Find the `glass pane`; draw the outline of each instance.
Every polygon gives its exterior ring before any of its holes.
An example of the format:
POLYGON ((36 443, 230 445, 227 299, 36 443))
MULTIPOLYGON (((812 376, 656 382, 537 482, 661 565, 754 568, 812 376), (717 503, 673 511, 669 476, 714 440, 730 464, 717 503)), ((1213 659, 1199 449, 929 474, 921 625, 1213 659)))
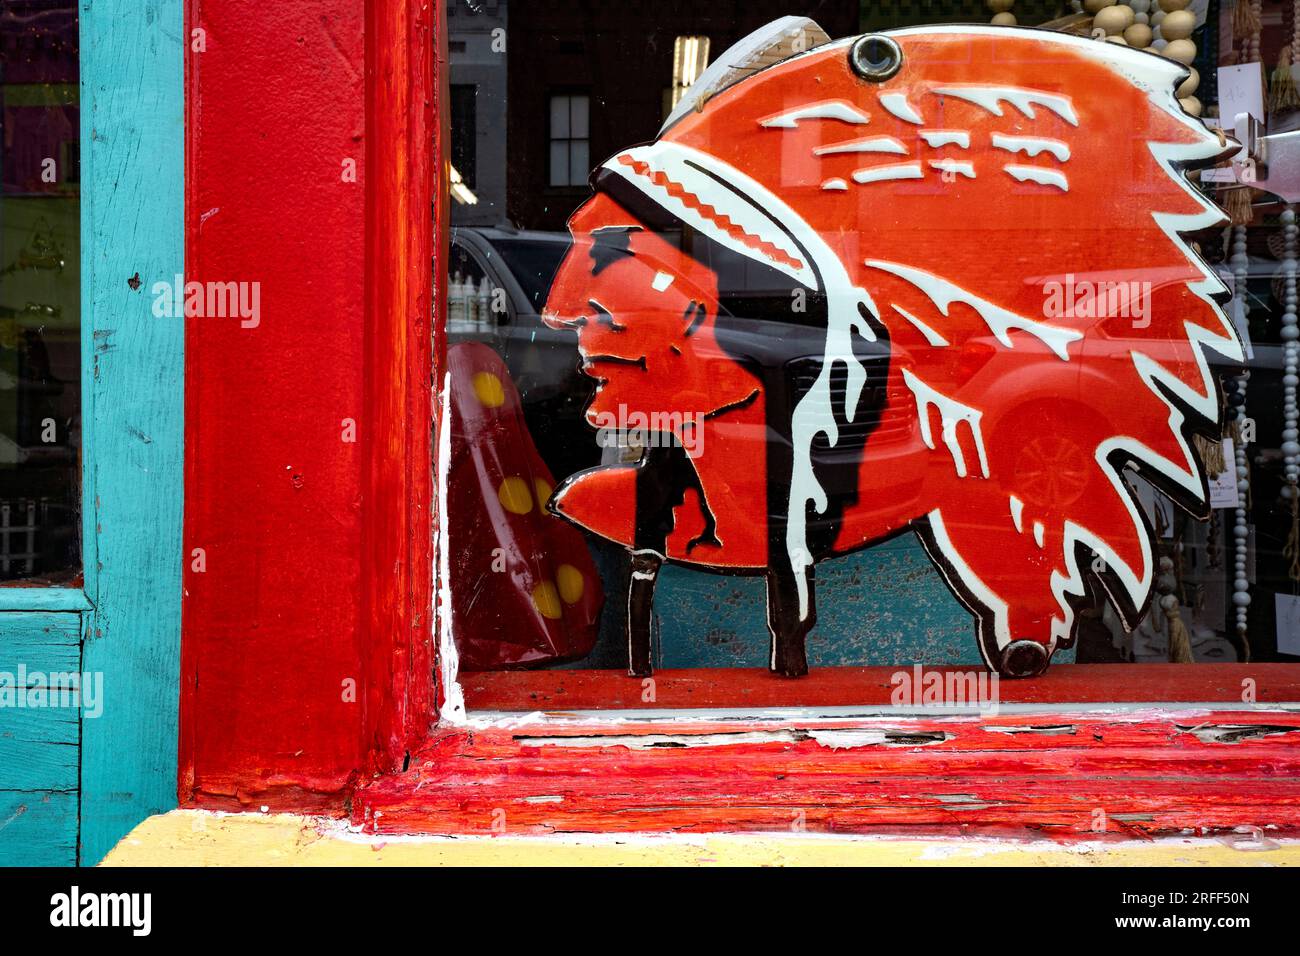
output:
POLYGON ((570 105, 569 98, 565 96, 553 96, 550 102, 550 135, 552 139, 561 138, 567 138, 570 134, 570 105))
MULTIPOLYGON (((589 98, 584 95, 575 95, 570 98, 571 137, 577 139, 584 139, 588 137, 589 98)), ((585 170, 584 176, 576 182, 585 181, 585 170)))
POLYGON ((589 163, 589 142, 585 140, 571 140, 570 149, 570 165, 568 183, 572 185, 579 185, 585 182, 587 175, 590 170, 589 163))
POLYGON ((0 114, 0 168, 4 178, 0 199, 0 573, 0 579, 68 583, 80 570, 80 281, 78 5, 62 2, 5 2, 0 20, 0 114))
MULTIPOLYGON (((503 183, 498 216, 456 205, 457 241, 481 248, 491 287, 509 303, 508 320, 452 346, 452 554, 453 627, 466 670, 536 667, 628 668, 630 627, 641 627, 642 668, 768 667, 775 630, 786 674, 810 667, 926 664, 1001 668, 1007 674, 1075 663, 1300 661, 1300 572, 1292 573, 1294 480, 1300 475, 1293 276, 1296 232, 1283 196, 1237 182, 1214 126, 1241 111, 1229 69, 1248 65, 1271 134, 1300 127, 1290 72, 1276 69, 1291 29, 1266 17, 1258 38, 1231 38, 1231 4, 1123 3, 1081 20, 1069 2, 1015 0, 1015 27, 980 0, 885 5, 846 0, 755 2, 730 9, 572 3, 459 6, 452 36, 507 27, 509 50, 490 63, 451 56, 451 83, 495 82, 508 93, 479 124, 479 180, 503 183), (1165 167, 1151 143, 1175 143, 1183 158, 1165 167), (1224 226, 1209 204, 1232 207, 1244 225, 1224 226), (1222 311, 1210 301, 1219 281, 1236 294, 1222 311), (1168 233, 1165 213, 1186 216, 1187 234, 1168 233)), ((1275 151, 1267 174, 1280 184, 1291 161, 1275 151)))
POLYGON ((569 140, 555 140, 550 143, 550 169, 549 186, 563 186, 568 185, 570 172, 569 163, 569 140))

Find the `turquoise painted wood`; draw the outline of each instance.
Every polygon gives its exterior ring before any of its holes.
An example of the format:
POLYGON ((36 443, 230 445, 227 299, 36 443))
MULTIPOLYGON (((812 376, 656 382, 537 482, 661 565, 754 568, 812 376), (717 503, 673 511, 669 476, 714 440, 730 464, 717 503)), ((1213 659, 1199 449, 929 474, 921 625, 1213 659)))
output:
POLYGON ((0 614, 0 865, 69 865, 75 862, 78 824, 80 712, 77 707, 52 707, 49 700, 25 693, 27 689, 50 685, 53 675, 70 675, 80 670, 82 614, 11 612, 0 614))
POLYGON ((154 283, 171 281, 183 272, 184 80, 185 24, 181 0, 86 0, 81 4, 83 335, 85 579, 92 610, 83 651, 83 668, 103 674, 103 715, 82 723, 80 863, 95 863, 141 819, 176 806, 183 487, 183 320, 153 315, 154 283))
POLYGON ((0 613, 11 611, 81 611, 90 609, 90 604, 83 589, 79 588, 49 587, 0 587, 0 613))
POLYGON ((19 793, 0 791, 0 866, 73 866, 77 858, 78 793, 74 790, 65 792, 19 793))

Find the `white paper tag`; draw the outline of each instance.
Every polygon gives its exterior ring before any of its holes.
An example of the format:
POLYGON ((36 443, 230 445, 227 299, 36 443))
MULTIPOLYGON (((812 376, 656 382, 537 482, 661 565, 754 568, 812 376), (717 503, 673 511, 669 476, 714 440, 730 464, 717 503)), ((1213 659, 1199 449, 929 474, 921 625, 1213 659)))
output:
POLYGON ((1280 654, 1300 655, 1300 596, 1278 593, 1275 596, 1276 632, 1277 649, 1280 654))
POLYGON ((1230 166, 1228 167, 1215 167, 1202 170, 1200 176, 1201 182, 1222 183, 1235 183, 1238 179, 1235 169, 1230 166))
POLYGON ((1262 124, 1267 120, 1264 105, 1263 72, 1258 62, 1240 65, 1219 67, 1217 72, 1220 119, 1226 130, 1232 130, 1236 115, 1247 112, 1262 124))
POLYGON ((1225 465, 1224 469, 1219 475, 1209 479, 1210 507, 1216 509, 1237 507, 1239 500, 1234 444, 1232 438, 1224 438, 1222 442, 1225 465))

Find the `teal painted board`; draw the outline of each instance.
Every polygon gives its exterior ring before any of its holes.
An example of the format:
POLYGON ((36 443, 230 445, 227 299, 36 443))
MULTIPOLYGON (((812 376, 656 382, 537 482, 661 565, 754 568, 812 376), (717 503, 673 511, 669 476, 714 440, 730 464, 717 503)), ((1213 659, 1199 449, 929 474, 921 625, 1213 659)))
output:
MULTIPOLYGON (((75 707, 6 707, 0 709, 0 790, 8 791, 77 790, 79 770, 78 750, 80 741, 79 710, 75 707)), ((0 844, 6 839, 4 831, 0 830, 0 844)))
POLYGON ((78 796, 75 791, 30 793, 0 791, 0 866, 71 866, 76 864, 78 808, 78 796))
MULTIPOLYGON (((7 612, 0 614, 0 672, 16 672, 21 664, 29 671, 71 671, 80 669, 81 647, 81 615, 76 613, 7 612)), ((0 788, 4 783, 4 768, 0 765, 0 788)))
POLYGON ((92 605, 83 656, 86 669, 104 673, 103 714, 82 724, 81 863, 95 863, 141 819, 176 805, 177 770, 183 435, 183 320, 153 315, 154 283, 170 283, 183 271, 184 21, 181 0, 89 0, 81 4, 81 89, 83 285, 83 418, 86 422, 84 488, 86 589, 92 605))
MULTIPOLYGON (((70 865, 75 863, 78 811, 80 712, 75 706, 55 707, 38 694, 26 694, 26 688, 49 687, 53 679, 81 672, 81 613, 6 612, 0 615, 0 866, 29 865, 70 865)), ((53 702, 75 704, 75 699, 57 699, 53 702)))
POLYGON ((11 611, 82 611, 91 608, 82 588, 49 587, 13 587, 0 588, 0 614, 11 611))
MULTIPOLYGON (((76 613, 46 614, 20 612, 0 614, 0 791, 74 791, 78 790, 81 687, 85 685, 88 713, 95 713, 99 706, 96 690, 102 682, 92 676, 87 682, 80 671, 81 615, 76 613)), ((14 838, 7 828, 0 828, 0 846, 14 838)))

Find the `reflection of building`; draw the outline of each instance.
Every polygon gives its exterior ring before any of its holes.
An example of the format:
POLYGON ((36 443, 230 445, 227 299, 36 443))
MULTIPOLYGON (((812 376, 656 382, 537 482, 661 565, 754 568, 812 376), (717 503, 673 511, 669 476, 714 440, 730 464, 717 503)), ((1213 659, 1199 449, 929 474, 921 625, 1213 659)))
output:
POLYGON ((456 0, 447 4, 448 45, 450 61, 450 96, 451 160, 476 202, 470 203, 464 194, 452 198, 452 220, 457 225, 493 225, 505 221, 506 177, 506 55, 507 0, 456 0))
MULTIPOLYGON (((587 192, 587 171, 618 149, 654 138, 665 116, 665 98, 673 86, 675 49, 677 37, 707 38, 713 58, 756 28, 792 12, 788 0, 752 0, 742 5, 709 6, 694 0, 622 3, 593 3, 576 0, 531 1, 513 8, 509 28, 509 149, 499 136, 492 141, 494 153, 508 157, 508 218, 521 228, 559 230, 587 192)), ((799 14, 813 18, 834 38, 858 31, 859 0, 816 0, 800 5, 799 14)), ((457 65, 453 54, 453 84, 457 65)))
POLYGON ((78 24, 76 4, 23 2, 6 3, 0 19, 0 580, 34 575, 49 578, 74 573, 78 560, 78 447, 80 434, 81 288, 78 24))

